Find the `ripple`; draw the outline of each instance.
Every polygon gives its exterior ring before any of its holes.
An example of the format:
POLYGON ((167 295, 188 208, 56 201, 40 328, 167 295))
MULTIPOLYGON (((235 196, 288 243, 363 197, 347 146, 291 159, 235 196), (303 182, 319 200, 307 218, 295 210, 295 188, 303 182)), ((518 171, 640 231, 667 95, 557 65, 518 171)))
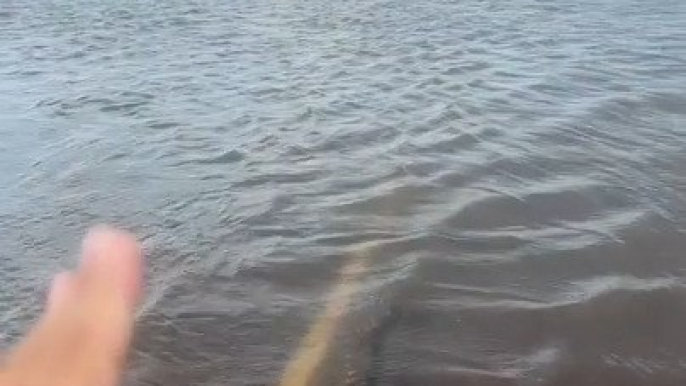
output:
POLYGON ((239 151, 235 150, 231 150, 216 156, 209 158, 199 159, 194 162, 201 164, 227 164, 241 161, 246 157, 239 151))

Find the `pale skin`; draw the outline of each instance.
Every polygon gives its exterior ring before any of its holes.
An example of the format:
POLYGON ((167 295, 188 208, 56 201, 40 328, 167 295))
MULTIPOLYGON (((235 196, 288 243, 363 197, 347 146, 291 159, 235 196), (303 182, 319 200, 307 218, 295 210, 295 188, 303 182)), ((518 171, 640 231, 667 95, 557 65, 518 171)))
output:
POLYGON ((0 376, 0 386, 118 386, 132 336, 136 305, 141 297, 143 263, 141 250, 135 238, 130 234, 110 228, 100 227, 89 232, 84 241, 80 263, 76 269, 58 274, 53 281, 43 314, 29 334, 12 350, 4 356, 0 376))

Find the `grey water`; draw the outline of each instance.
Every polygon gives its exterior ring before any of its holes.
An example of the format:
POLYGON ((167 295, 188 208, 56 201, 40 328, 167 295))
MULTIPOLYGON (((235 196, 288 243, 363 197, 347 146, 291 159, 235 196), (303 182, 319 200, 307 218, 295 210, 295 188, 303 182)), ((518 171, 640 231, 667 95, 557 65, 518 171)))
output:
POLYGON ((0 8, 0 336, 8 347, 39 313, 50 275, 76 263, 79 237, 89 225, 106 221, 131 228, 144 240, 149 268, 147 296, 141 310, 127 385, 274 385, 322 308, 352 250, 363 244, 376 246, 317 380, 320 385, 682 385, 686 379, 686 2, 679 0, 360 0, 338 1, 310 0, 2 0, 0 8))

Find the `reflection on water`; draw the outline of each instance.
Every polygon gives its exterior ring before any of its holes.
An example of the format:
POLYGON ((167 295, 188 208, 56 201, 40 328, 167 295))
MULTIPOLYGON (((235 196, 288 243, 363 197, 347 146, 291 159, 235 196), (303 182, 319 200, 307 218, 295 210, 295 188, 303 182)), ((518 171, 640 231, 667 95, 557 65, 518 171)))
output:
POLYGON ((0 6, 0 237, 2 253, 0 320, 10 342, 39 310, 43 284, 54 270, 73 263, 74 241, 87 225, 101 220, 130 225, 144 238, 149 251, 151 289, 140 316, 139 336, 128 382, 132 385, 278 385, 303 352, 318 352, 307 379, 317 385, 681 385, 686 378, 686 260, 686 189, 686 3, 675 0, 516 0, 507 2, 482 0, 413 2, 404 0, 193 1, 5 0, 0 6), (346 269, 362 265, 346 286, 346 269), (370 248, 361 264, 354 256, 370 248))

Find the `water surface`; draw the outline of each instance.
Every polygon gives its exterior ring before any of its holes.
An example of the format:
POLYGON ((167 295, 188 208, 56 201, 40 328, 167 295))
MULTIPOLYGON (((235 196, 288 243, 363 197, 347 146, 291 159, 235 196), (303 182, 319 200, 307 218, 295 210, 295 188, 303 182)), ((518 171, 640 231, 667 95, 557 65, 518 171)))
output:
POLYGON ((275 385, 335 287, 339 272, 362 247, 370 250, 314 382, 319 385, 683 385, 686 377, 686 3, 681 0, 482 0, 218 1, 3 0, 0 6, 0 320, 5 342, 12 342, 40 309, 42 295, 52 272, 74 264, 78 237, 89 224, 105 221, 130 226, 144 238, 150 263, 148 300, 143 306, 128 385, 275 385))

